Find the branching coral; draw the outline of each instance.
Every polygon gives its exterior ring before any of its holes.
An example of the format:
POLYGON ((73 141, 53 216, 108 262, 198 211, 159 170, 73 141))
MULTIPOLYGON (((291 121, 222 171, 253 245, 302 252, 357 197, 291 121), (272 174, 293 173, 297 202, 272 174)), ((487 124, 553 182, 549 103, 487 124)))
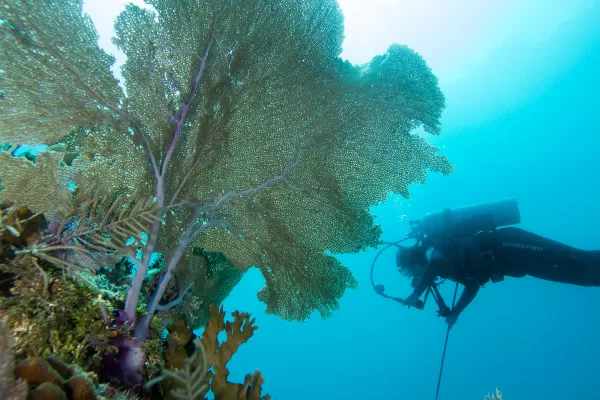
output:
MULTIPOLYGON (((212 305, 211 310, 211 318, 207 324, 201 341, 206 350, 209 365, 213 366, 214 374, 208 373, 212 378, 211 389, 217 399, 222 400, 238 399, 247 400, 242 394, 251 389, 247 399, 260 399, 260 386, 264 380, 258 370, 255 374, 246 376, 244 384, 234 384, 228 381, 229 372, 226 366, 241 344, 246 343, 258 327, 254 323, 254 319, 250 320, 250 315, 246 313, 232 312, 233 322, 225 321, 225 312, 212 305), (220 332, 226 332, 226 338, 223 343, 219 343, 218 336, 220 332), (249 386, 252 381, 255 386, 249 386)), ((267 395, 266 399, 271 399, 267 395)))
POLYGON ((174 371, 164 370, 161 376, 154 380, 148 382, 147 387, 149 387, 165 380, 172 380, 173 384, 168 392, 168 398, 178 400, 202 400, 209 389, 208 378, 207 380, 208 369, 205 349, 200 341, 195 340, 196 350, 190 357, 185 359, 180 370, 174 371))
POLYGON ((186 352, 181 344, 187 342, 188 338, 181 326, 175 331, 171 332, 173 348, 169 348, 171 364, 180 368, 176 370, 165 370, 161 376, 148 383, 148 387, 166 381, 168 385, 163 385, 171 398, 176 399, 194 400, 203 399, 210 389, 217 400, 270 400, 270 395, 261 396, 261 389, 264 379, 259 371, 246 375, 243 384, 235 384, 228 381, 229 372, 227 368, 227 364, 242 343, 246 343, 258 328, 247 313, 232 312, 233 321, 225 321, 225 312, 211 304, 210 309, 211 316, 205 328, 202 338, 194 339, 195 350, 192 355, 181 362, 181 355, 186 352), (217 336, 222 332, 226 332, 226 338, 221 344, 217 336))

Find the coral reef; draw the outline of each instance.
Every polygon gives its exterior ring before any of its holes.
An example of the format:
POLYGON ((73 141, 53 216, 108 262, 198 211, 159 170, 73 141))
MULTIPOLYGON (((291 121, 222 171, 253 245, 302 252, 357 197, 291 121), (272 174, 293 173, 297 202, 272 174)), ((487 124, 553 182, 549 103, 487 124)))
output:
MULTIPOLYGON (((119 307, 113 303, 115 299, 105 299, 94 284, 95 279, 77 279, 79 274, 65 274, 57 263, 48 263, 18 251, 37 242, 43 216, 35 216, 25 208, 18 208, 5 203, 2 231, 11 233, 0 240, 8 251, 5 263, 0 263, 0 270, 10 275, 6 296, 0 296, 0 315, 4 316, 0 329, 3 337, 0 350, 3 363, 0 369, 0 388, 9 400, 64 399, 87 400, 118 397, 124 400, 127 396, 106 383, 106 369, 110 367, 101 354, 113 354, 115 344, 132 339, 132 325, 114 326, 107 316, 119 307), (24 221, 36 221, 36 229, 30 229, 24 221), (6 226, 16 226, 20 231, 15 232, 6 226), (19 215, 16 219, 11 216, 18 211, 19 215)), ((210 316, 201 339, 195 337, 184 315, 168 311, 172 321, 166 326, 169 332, 164 343, 160 335, 166 316, 152 318, 151 326, 152 335, 141 344, 145 357, 143 379, 148 382, 158 371, 163 370, 161 389, 167 399, 203 399, 210 388, 218 400, 270 399, 260 395, 263 379, 260 373, 248 374, 241 385, 228 382, 227 364, 240 345, 248 340, 257 328, 247 314, 233 312, 234 322, 226 322, 224 312, 212 304, 208 308, 210 316), (227 340, 220 345, 217 338, 222 331, 227 332, 227 340)), ((219 257, 215 255, 210 258, 213 265, 219 257)), ((211 265, 209 275, 218 273, 211 265)), ((143 392, 142 396, 151 396, 151 392, 143 392)))
MULTIPOLYGON (((143 398, 170 399, 203 399, 210 389, 217 400, 270 400, 269 395, 261 396, 261 389, 264 379, 258 370, 245 376, 243 384, 236 384, 228 381, 227 364, 241 344, 245 343, 258 328, 246 313, 232 312, 233 321, 225 321, 225 312, 212 304, 209 308, 211 316, 200 339, 196 337, 180 314, 168 326, 169 333, 164 342, 165 346, 160 345, 153 349, 145 347, 146 353, 155 355, 154 368, 147 359, 144 376, 149 377, 156 374, 161 365, 166 366, 159 377, 148 381, 147 388, 161 382, 159 393, 151 391, 141 393, 143 398), (226 340, 219 344, 218 335, 222 332, 226 332, 226 340)), ((19 337, 21 361, 16 364, 11 347, 4 345, 13 341, 8 325, 9 315, 3 309, 4 321, 0 327, 3 338, 0 353, 4 362, 0 367, 0 389, 0 393, 17 393, 6 400, 25 400, 25 395, 29 390, 28 400, 44 399, 87 400, 115 398, 126 399, 128 395, 101 381, 103 374, 98 355, 104 348, 89 342, 80 347, 72 345, 74 340, 56 341, 57 335, 52 334, 44 339, 50 341, 50 345, 44 346, 39 336, 24 338, 14 326, 11 332, 19 337), (65 359, 76 360, 69 364, 65 359)), ((73 334, 66 329, 59 331, 68 338, 72 338, 73 334)), ((51 332, 57 326, 42 326, 42 330, 51 332)), ((75 285, 86 296, 89 289, 75 285)), ((71 308, 67 308, 64 317, 69 321, 71 308)), ((101 320, 99 313, 89 321, 101 320)), ((36 332, 30 324, 26 329, 36 332)), ((113 331, 105 330, 109 338, 113 331)), ((76 318, 85 321, 81 315, 76 318)), ((147 341, 147 346, 154 341, 147 341)), ((89 336, 81 341, 86 342, 89 336)))
MULTIPOLYGON (((20 362, 16 375, 30 385, 30 398, 44 398, 51 395, 57 398, 70 398, 74 392, 73 382, 92 383, 95 388, 86 398, 93 398, 92 393, 100 393, 97 378, 109 383, 111 365, 113 354, 118 353, 118 346, 134 341, 132 324, 115 324, 110 316, 122 307, 122 298, 113 287, 120 282, 120 275, 129 273, 127 263, 123 260, 112 269, 98 268, 98 275, 85 275, 80 272, 66 274, 62 265, 37 258, 26 250, 37 244, 44 237, 45 217, 41 214, 34 215, 26 208, 4 203, 0 232, 9 232, 0 238, 0 244, 7 249, 6 256, 0 266, 0 272, 7 275, 6 293, 0 297, 0 314, 4 317, 3 332, 12 345, 4 351, 11 363, 20 362), (7 324, 11 325, 12 335, 8 332, 7 324), (35 229, 29 228, 34 222, 35 229)), ((188 313, 180 314, 171 308, 154 316, 150 322, 151 336, 138 344, 144 355, 144 364, 139 380, 148 381, 167 366, 175 370, 185 368, 187 358, 197 349, 195 336, 186 320, 188 313), (164 342, 160 337, 166 321, 169 334, 164 342)), ((210 316, 204 339, 209 359, 217 372, 213 378, 212 373, 203 374, 221 397, 240 387, 227 382, 226 364, 239 345, 250 337, 255 328, 246 314, 234 313, 234 323, 225 322, 215 305, 206 307, 210 316), (220 350, 216 338, 217 332, 228 329, 236 332, 220 350), (218 351, 220 360, 211 360, 218 351)), ((221 271, 235 271, 221 255, 202 252, 198 255, 205 263, 204 287, 211 284, 213 278, 227 276, 221 271)), ((260 387, 262 376, 255 374, 247 377, 243 387, 260 387)), ((12 372, 5 368, 4 386, 19 388, 19 380, 14 381, 12 372)), ((191 326, 198 327, 196 316, 191 326)), ((83 386, 91 388, 90 383, 83 386)))
MULTIPOLYGON (((0 246, 2 250, 0 262, 0 314, 9 321, 13 331, 13 350, 18 360, 28 357, 45 357, 51 354, 69 363, 76 363, 87 368, 95 368, 100 360, 92 355, 105 348, 107 341, 114 334, 110 314, 122 304, 111 302, 119 300, 117 295, 112 300, 103 298, 103 294, 111 291, 95 286, 96 277, 81 270, 67 272, 70 256, 56 254, 72 248, 64 244, 55 245, 50 241, 63 236, 55 232, 64 231, 77 231, 77 238, 89 237, 90 231, 98 232, 106 221, 115 221, 109 217, 116 211, 100 212, 103 208, 99 201, 94 199, 96 210, 80 213, 86 217, 75 218, 76 225, 72 226, 64 219, 54 233, 47 231, 46 217, 39 213, 35 214, 25 207, 6 202, 0 203, 0 246), (40 258, 39 249, 57 250, 40 258), (104 223, 82 222, 83 218, 100 219, 104 223)), ((143 345, 149 352, 149 359, 157 361, 160 357, 161 347, 160 333, 162 329, 152 320, 153 341, 149 340, 143 345)), ((89 209, 91 199, 78 195, 71 204, 76 210, 89 209)), ((50 228, 58 223, 55 216, 50 218, 50 228)), ((91 262, 95 260, 93 252, 87 252, 91 262)), ((131 214, 121 211, 124 218, 131 214)), ((73 210, 69 216, 77 216, 73 210)))
MULTIPOLYGON (((61 270, 40 260, 38 266, 44 275, 33 264, 30 258, 26 257, 11 265, 0 264, 0 270, 12 273, 11 285, 8 296, 0 296, 0 313, 10 321, 14 337, 14 351, 19 360, 28 357, 45 357, 51 354, 69 363, 76 363, 85 368, 92 369, 98 368, 101 361, 97 353, 101 351, 112 351, 108 341, 115 335, 115 327, 105 322, 116 307, 110 300, 104 298, 84 281, 78 280, 74 277, 65 276, 61 270)), ((153 336, 144 344, 149 353, 149 359, 161 365, 161 343, 160 334, 162 327, 152 323, 153 336)), ((146 367, 152 370, 152 362, 146 367)))
MULTIPOLYGON (((188 373, 209 380, 215 395, 226 400, 229 393, 258 399, 262 378, 260 374, 248 375, 243 385, 229 384, 226 363, 256 329, 246 314, 234 313, 234 321, 225 323, 220 313, 206 306, 222 301, 250 267, 259 269, 267 285, 257 295, 269 312, 287 320, 305 321, 316 311, 325 319, 336 310, 345 291, 357 287, 356 279, 334 254, 358 252, 380 244, 381 228, 369 210, 393 192, 409 196, 409 184, 424 183, 429 171, 451 174, 453 166, 414 129, 438 135, 444 99, 435 76, 420 55, 405 46, 391 45, 386 53, 359 67, 342 60, 343 16, 336 0, 301 2, 273 0, 267 1, 151 0, 152 10, 129 4, 115 20, 115 44, 127 56, 122 72, 126 92, 111 70, 115 59, 98 46, 97 33, 90 18, 83 11, 83 0, 12 0, 0 10, 0 55, 6 60, 1 74, 0 143, 48 145, 48 150, 35 157, 17 157, 0 150, 0 197, 32 210, 7 208, 0 227, 1 311, 13 325, 15 357, 44 358, 51 353, 66 362, 103 370, 101 376, 123 386, 139 387, 163 364, 159 330, 172 314, 184 312, 188 323, 202 324, 211 315, 200 347, 215 372, 188 373), (135 265, 125 288, 117 289, 91 276, 104 266, 112 267, 125 256, 135 265), (158 252, 164 257, 155 280, 149 275, 153 257, 158 252), (41 212, 48 219, 48 229, 35 230, 41 212), (214 330, 227 331, 228 341, 219 345, 214 330)), ((61 396, 51 382, 44 382, 34 389, 61 396)))
MULTIPOLYGON (((71 279, 65 279, 59 271, 49 268, 42 262, 40 268, 45 269, 43 279, 28 258, 10 268, 0 264, 0 269, 11 271, 17 276, 13 281, 9 296, 0 298, 0 314, 4 315, 10 320, 15 337, 15 352, 20 358, 24 357, 45 356, 54 354, 69 362, 75 362, 90 365, 88 337, 104 338, 110 336, 110 331, 106 326, 99 307, 94 302, 96 293, 71 279), (46 294, 42 296, 45 287, 46 294)), ((107 302, 104 307, 110 312, 110 306, 107 302)))
POLYGON ((15 374, 20 380, 28 385, 29 389, 27 400, 46 400, 50 399, 79 400, 100 400, 104 399, 121 400, 134 399, 128 393, 119 391, 104 384, 99 384, 98 379, 95 373, 86 372, 77 365, 69 365, 52 355, 44 359, 38 357, 28 358, 20 362, 15 369, 15 374))
POLYGON ((394 192, 408 196, 410 184, 424 183, 429 171, 451 174, 453 165, 414 130, 420 128, 434 135, 440 134, 440 120, 445 101, 437 80, 422 56, 407 47, 396 44, 364 65, 353 65, 340 59, 343 36, 343 16, 336 0, 251 2, 240 0, 218 2, 203 0, 156 0, 151 10, 129 4, 115 20, 115 44, 128 57, 121 71, 126 92, 110 71, 115 59, 98 46, 97 33, 90 18, 82 12, 83 1, 10 0, 10 7, 0 7, 0 52, 11 61, 0 75, 3 106, 0 110, 0 141, 13 144, 41 143, 50 149, 31 160, 0 152, 2 197, 30 206, 35 211, 51 213, 69 183, 82 188, 94 185, 101 193, 139 203, 154 199, 156 221, 146 231, 148 239, 141 246, 122 315, 135 324, 139 337, 146 335, 149 318, 138 318, 137 311, 152 254, 158 252, 166 256, 160 281, 146 306, 147 314, 155 314, 172 278, 193 267, 192 249, 198 247, 221 254, 242 272, 255 267, 265 276, 266 287, 259 294, 268 311, 285 319, 303 321, 315 312, 326 318, 339 307, 340 297, 358 281, 332 254, 357 252, 379 244, 381 231, 369 209, 394 192))

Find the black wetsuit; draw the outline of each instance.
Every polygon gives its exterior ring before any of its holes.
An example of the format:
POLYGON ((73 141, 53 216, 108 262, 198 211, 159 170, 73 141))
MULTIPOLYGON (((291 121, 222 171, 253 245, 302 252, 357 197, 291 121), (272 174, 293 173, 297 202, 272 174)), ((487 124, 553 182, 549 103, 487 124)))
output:
POLYGON ((504 276, 517 277, 530 276, 546 280, 582 286, 600 286, 600 251, 588 251, 575 248, 518 228, 508 227, 463 237, 458 239, 445 238, 429 244, 430 258, 429 263, 420 277, 413 279, 414 294, 420 296, 431 286, 438 277, 458 282, 464 285, 464 290, 454 308, 453 314, 459 315, 476 295, 480 287, 489 281, 496 282, 502 280, 504 276))

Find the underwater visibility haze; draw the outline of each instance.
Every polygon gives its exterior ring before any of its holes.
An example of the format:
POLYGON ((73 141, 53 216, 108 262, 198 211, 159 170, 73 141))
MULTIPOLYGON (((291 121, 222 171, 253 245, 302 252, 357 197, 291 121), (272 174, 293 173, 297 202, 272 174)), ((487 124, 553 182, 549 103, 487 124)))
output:
MULTIPOLYGON (((518 205, 517 227, 577 249, 575 260, 584 262, 583 277, 600 271, 600 257, 586 258, 600 248, 597 95, 600 91, 600 4, 595 1, 438 1, 268 0, 147 0, 134 2, 87 0, 6 0, 0 10, 0 398, 13 399, 391 399, 580 399, 596 397, 600 286, 583 278, 584 285, 538 279, 546 272, 506 273, 503 280, 477 285, 476 297, 458 314, 440 314, 431 294, 422 308, 411 300, 421 260, 411 252, 411 272, 397 267, 397 247, 381 251, 386 243, 402 240, 426 214, 513 198, 518 205), (381 296, 381 287, 371 287, 371 265, 375 257, 374 281, 409 307, 381 296)), ((454 292, 469 293, 465 280, 455 287, 452 274, 438 289, 450 307, 454 292)))

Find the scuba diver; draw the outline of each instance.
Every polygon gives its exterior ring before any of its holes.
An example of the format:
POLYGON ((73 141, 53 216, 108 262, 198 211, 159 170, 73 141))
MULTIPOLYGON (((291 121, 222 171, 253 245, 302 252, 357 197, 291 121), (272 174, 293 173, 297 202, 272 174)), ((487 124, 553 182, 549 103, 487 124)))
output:
POLYGON ((407 238, 389 245, 397 246, 396 262, 399 272, 412 280, 413 291, 405 300, 384 294, 384 285, 375 285, 371 271, 372 285, 377 293, 407 306, 423 309, 427 296, 432 295, 438 306, 438 315, 445 318, 450 329, 454 325, 458 317, 476 296, 480 288, 488 282, 494 283, 504 280, 504 276, 517 277, 530 276, 551 281, 582 286, 600 286, 600 251, 588 251, 575 248, 546 238, 519 228, 506 226, 521 222, 517 201, 511 199, 495 202, 444 210, 440 212, 428 214, 421 221, 411 222, 412 231, 407 238), (465 286, 457 303, 450 309, 445 303, 438 290, 438 279, 455 281, 465 286), (406 247, 398 244, 410 238, 418 240, 414 246, 406 247), (419 299, 425 292, 425 300, 419 299))

